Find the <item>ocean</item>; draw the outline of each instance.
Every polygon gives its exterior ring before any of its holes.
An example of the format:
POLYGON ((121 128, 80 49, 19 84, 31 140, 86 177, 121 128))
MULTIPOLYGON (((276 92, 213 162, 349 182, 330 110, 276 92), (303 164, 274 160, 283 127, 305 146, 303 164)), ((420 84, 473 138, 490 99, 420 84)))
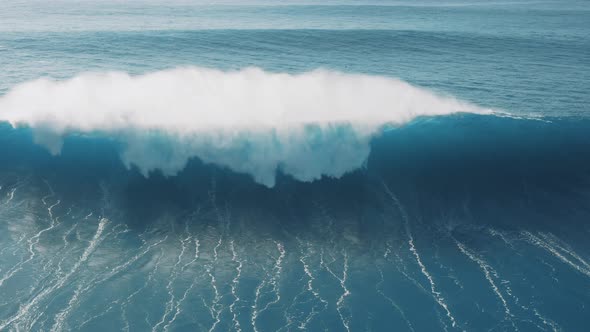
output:
POLYGON ((584 331, 590 328, 590 33, 590 3, 576 0, 518 1, 228 1, 140 0, 54 1, 18 0, 0 2, 0 331, 584 331))

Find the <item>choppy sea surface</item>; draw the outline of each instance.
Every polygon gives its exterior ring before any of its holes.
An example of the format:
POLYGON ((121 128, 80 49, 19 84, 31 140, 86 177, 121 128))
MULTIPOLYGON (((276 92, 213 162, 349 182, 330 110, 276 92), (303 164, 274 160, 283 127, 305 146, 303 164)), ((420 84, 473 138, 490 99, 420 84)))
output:
POLYGON ((587 330, 590 307, 590 12, 588 1, 371 1, 206 2, 142 0, 132 1, 25 1, 0 2, 0 331, 581 331, 587 330))

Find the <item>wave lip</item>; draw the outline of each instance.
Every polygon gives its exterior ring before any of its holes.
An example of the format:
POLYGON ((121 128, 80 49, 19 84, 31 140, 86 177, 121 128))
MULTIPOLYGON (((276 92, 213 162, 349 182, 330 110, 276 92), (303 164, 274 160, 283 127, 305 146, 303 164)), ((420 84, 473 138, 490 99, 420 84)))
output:
POLYGON ((368 158, 371 138, 378 134, 384 125, 402 125, 420 116, 446 115, 458 112, 483 113, 492 112, 448 96, 442 96, 393 78, 320 70, 299 74, 273 73, 256 68, 248 68, 237 71, 224 71, 194 67, 186 67, 133 76, 122 72, 84 73, 63 82, 44 78, 19 84, 0 99, 0 121, 7 121, 14 127, 31 127, 35 141, 48 148, 51 153, 59 155, 64 137, 69 134, 103 134, 122 143, 121 159, 129 167, 135 164, 145 176, 157 169, 168 175, 173 175, 183 169, 190 158, 196 157, 205 162, 221 165, 238 172, 250 174, 258 183, 273 187, 277 169, 302 181, 311 181, 325 176, 339 177, 362 166, 368 158))

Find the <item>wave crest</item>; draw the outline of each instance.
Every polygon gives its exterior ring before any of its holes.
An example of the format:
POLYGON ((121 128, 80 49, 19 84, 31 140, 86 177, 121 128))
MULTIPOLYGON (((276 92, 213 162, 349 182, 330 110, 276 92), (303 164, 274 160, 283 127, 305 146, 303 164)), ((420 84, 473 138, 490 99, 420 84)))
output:
POLYGON ((190 158, 198 157, 204 162, 217 164, 250 175, 261 184, 273 187, 277 169, 302 181, 311 181, 326 176, 339 177, 362 166, 370 154, 370 139, 386 124, 401 125, 419 116, 445 115, 458 112, 485 113, 489 111, 451 97, 439 95, 392 78, 318 70, 300 74, 270 73, 257 68, 229 71, 190 67, 162 71, 136 76, 121 72, 85 73, 63 82, 43 78, 18 85, 0 99, 0 120, 9 122, 14 126, 32 127, 36 142, 47 147, 54 155, 60 152, 64 136, 70 134, 95 134, 106 135, 122 143, 121 157, 126 166, 136 165, 144 175, 159 168, 165 175, 173 175, 183 169, 190 158))

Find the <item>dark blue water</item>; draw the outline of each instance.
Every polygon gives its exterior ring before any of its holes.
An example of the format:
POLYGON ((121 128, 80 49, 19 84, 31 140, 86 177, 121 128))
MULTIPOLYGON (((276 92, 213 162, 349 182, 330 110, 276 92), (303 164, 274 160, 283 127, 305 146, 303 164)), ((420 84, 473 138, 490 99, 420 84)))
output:
POLYGON ((349 2, 211 5, 182 2, 54 2, 22 1, 0 4, 0 331, 319 331, 587 331, 590 301, 590 96, 590 7, 582 1, 399 3, 382 1, 366 4, 349 2))

